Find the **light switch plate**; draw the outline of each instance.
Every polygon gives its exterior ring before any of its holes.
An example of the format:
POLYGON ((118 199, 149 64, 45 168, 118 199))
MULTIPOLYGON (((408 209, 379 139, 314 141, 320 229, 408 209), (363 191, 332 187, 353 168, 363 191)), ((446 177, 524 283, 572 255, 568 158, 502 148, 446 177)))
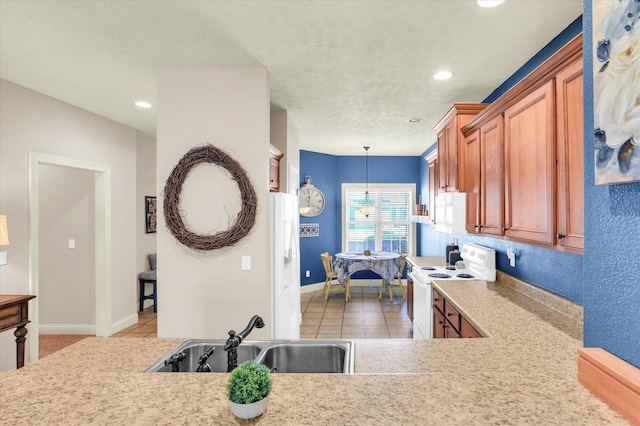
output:
POLYGON ((75 239, 69 239, 68 242, 68 248, 71 249, 75 249, 75 239))
POLYGON ((0 253, 0 265, 6 265, 8 262, 7 256, 7 252, 3 251, 1 252, 0 253))
POLYGON ((251 270, 251 257, 249 256, 242 256, 242 270, 251 270))

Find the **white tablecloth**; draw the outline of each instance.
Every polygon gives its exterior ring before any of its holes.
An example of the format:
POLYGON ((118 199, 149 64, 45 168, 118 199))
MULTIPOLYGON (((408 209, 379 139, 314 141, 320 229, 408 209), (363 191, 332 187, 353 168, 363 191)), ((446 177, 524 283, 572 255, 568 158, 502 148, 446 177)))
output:
POLYGON ((400 254, 389 252, 372 252, 369 256, 359 253, 337 253, 335 256, 335 268, 338 273, 338 279, 341 283, 354 273, 361 270, 370 270, 379 275, 389 283, 392 283, 398 270, 397 260, 400 254))

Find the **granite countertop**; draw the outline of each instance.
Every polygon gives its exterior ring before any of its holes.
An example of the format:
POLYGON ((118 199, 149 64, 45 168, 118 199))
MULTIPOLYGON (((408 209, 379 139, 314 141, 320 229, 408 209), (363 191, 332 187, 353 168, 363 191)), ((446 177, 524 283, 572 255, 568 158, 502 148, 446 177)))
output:
MULTIPOLYGON (((225 389, 227 373, 199 374, 142 373, 147 367, 185 340, 178 339, 88 338, 16 371, 0 374, 0 419, 7 424, 228 424, 251 423, 286 425, 341 424, 365 425, 414 424, 557 424, 606 425, 629 423, 577 382, 577 348, 582 346, 581 323, 500 284, 474 280, 466 281, 436 281, 432 284, 487 338, 419 340, 401 339, 375 340, 356 340, 356 375, 315 374, 273 374, 273 388, 266 413, 253 421, 240 421, 229 411, 225 389)), ((411 258, 414 265, 440 258, 411 258)))

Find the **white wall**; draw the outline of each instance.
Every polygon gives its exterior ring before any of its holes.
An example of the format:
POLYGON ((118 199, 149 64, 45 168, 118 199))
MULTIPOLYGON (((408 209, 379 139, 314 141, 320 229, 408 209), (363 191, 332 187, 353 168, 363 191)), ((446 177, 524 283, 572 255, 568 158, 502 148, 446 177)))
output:
MULTIPOLYGON (((156 187, 156 142, 148 138, 142 136, 138 136, 137 141, 137 149, 136 168, 137 172, 136 185, 136 228, 137 240, 136 257, 137 273, 149 270, 148 254, 152 253, 156 253, 156 233, 146 233, 145 210, 145 196, 157 196, 156 187)), ((150 306, 154 303, 150 300, 145 300, 145 307, 150 306)), ((151 284, 147 284, 147 294, 151 293, 152 288, 151 284)), ((137 278, 134 278, 133 285, 137 286, 137 278)))
MULTIPOLYGON (((9 256, 9 265, 0 266, 0 294, 29 294, 28 199, 29 175, 29 152, 35 152, 110 166, 112 178, 111 193, 112 244, 111 248, 112 268, 110 274, 112 289, 111 295, 112 303, 111 315, 113 324, 136 315, 135 299, 136 251, 136 177, 136 133, 133 129, 4 80, 0 81, 0 210, 8 217, 11 245, 5 248, 9 256)), ((15 369, 15 347, 13 333, 0 333, 0 371, 15 369)))
MULTIPOLYGON (((269 214, 268 182, 270 99, 267 69, 261 68, 173 68, 160 70, 158 91, 157 186, 158 194, 163 194, 164 184, 176 164, 191 148, 210 143, 226 151, 243 165, 258 197, 258 211, 255 225, 249 234, 233 246, 207 252, 195 251, 177 242, 166 228, 163 216, 159 214, 157 240, 159 264, 158 271, 158 337, 226 338, 229 329, 242 330, 253 314, 260 314, 268 326, 253 332, 252 338, 268 338, 270 325, 269 214), (241 256, 251 256, 251 271, 241 271, 241 256)), ((183 217, 189 229, 199 233, 215 233, 227 229, 239 211, 240 196, 236 185, 220 167, 205 165, 192 170, 181 194, 183 217)))
POLYGON ((94 202, 94 172, 51 165, 39 165, 39 172, 39 275, 39 321, 41 334, 95 334, 95 273, 94 202), (75 239, 75 249, 68 249, 68 239, 75 239))

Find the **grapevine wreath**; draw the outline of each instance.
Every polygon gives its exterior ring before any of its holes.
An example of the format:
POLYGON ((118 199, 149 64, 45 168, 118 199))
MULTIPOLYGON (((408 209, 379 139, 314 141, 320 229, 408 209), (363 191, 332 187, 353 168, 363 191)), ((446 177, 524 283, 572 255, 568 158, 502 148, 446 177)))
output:
POLYGON ((181 243, 194 250, 212 250, 233 245, 249 233, 255 223, 257 207, 257 196, 245 170, 241 164, 220 149, 210 144, 204 146, 193 148, 185 154, 175 167, 166 182, 164 190, 164 215, 167 226, 174 237, 181 243), (185 227, 179 208, 182 187, 191 169, 201 163, 211 163, 222 167, 229 171, 237 184, 240 191, 242 206, 234 224, 224 231, 211 235, 203 235, 192 232, 185 227))

